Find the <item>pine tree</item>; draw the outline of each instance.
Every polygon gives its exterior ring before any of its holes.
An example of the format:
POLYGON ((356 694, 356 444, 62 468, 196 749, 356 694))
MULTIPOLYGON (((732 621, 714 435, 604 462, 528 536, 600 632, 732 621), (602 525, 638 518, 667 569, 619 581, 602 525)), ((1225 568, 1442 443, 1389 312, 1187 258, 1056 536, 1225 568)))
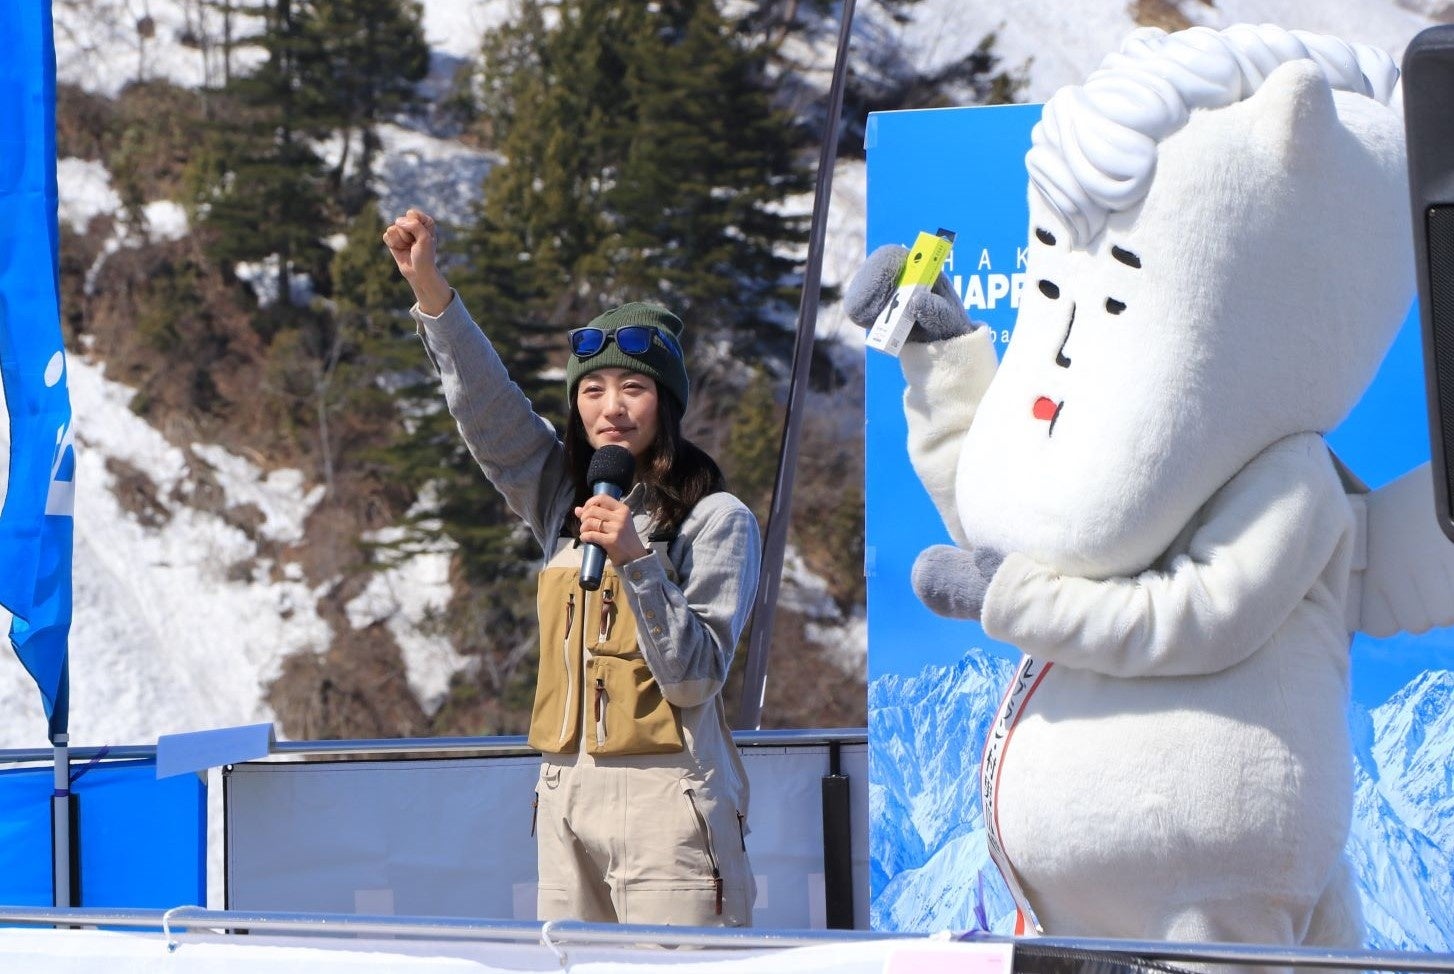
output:
POLYGON ((340 294, 334 275, 346 271, 326 242, 339 231, 355 235, 349 245, 378 255, 378 215, 369 207, 372 160, 379 146, 376 124, 413 103, 413 83, 424 75, 428 62, 418 5, 410 0, 268 0, 264 31, 254 39, 267 56, 249 75, 235 77, 211 102, 229 123, 212 129, 190 165, 196 212, 209 256, 230 276, 241 263, 271 265, 274 277, 253 315, 253 327, 267 344, 267 366, 257 408, 273 421, 281 439, 303 456, 316 458, 318 472, 331 491, 338 469, 338 451, 380 433, 381 417, 343 409, 340 397, 371 394, 340 391, 353 359, 359 355, 360 326, 379 320, 377 307, 340 294), (313 146, 327 137, 338 137, 345 149, 336 167, 327 167, 313 146), (347 145, 361 141, 362 157, 350 168, 347 145), (299 275, 309 283, 307 298, 290 293, 299 275))
POLYGON ((301 12, 300 24, 307 56, 299 63, 302 86, 309 94, 310 124, 342 135, 342 151, 331 176, 334 190, 342 193, 345 212, 355 214, 369 195, 374 159, 381 147, 376 126, 419 102, 415 84, 426 76, 430 54, 422 30, 422 7, 414 0, 310 0, 301 12), (356 137, 361 149, 354 172, 349 173, 350 153, 356 137))
POLYGON ((263 33, 256 39, 267 57, 251 75, 234 78, 220 95, 231 124, 213 134, 197 172, 202 220, 213 229, 211 252, 225 265, 277 257, 277 292, 285 302, 291 273, 309 274, 318 293, 329 294, 329 252, 322 241, 370 199, 373 160, 380 146, 376 125, 415 102, 414 84, 427 72, 428 56, 417 3, 406 0, 271 0, 263 33), (316 139, 338 135, 344 148, 337 164, 329 171, 313 147, 316 139), (361 145, 361 156, 351 175, 348 148, 356 139, 361 145))
POLYGON ((865 124, 869 114, 876 111, 934 108, 970 104, 996 105, 1013 103, 1018 100, 1028 84, 1029 61, 1015 67, 1005 67, 995 48, 997 35, 992 32, 983 37, 973 50, 957 60, 940 65, 931 70, 907 70, 904 64, 913 62, 903 50, 890 49, 873 63, 864 66, 848 76, 841 119, 844 129, 840 142, 840 156, 863 157, 865 124))
MULTIPOLYGON (((599 242, 606 234, 597 184, 608 159, 603 144, 607 136, 594 98, 612 99, 609 80, 619 69, 597 73, 610 18, 599 16, 607 5, 582 4, 552 28, 546 26, 543 3, 525 2, 518 20, 502 28, 486 45, 490 69, 484 80, 490 115, 509 162, 493 169, 483 184, 483 202, 455 245, 460 259, 450 273, 452 283, 508 363, 513 376, 542 415, 560 418, 564 412, 562 382, 542 376, 552 361, 560 361, 563 328, 594 314, 594 298, 577 284, 589 280, 599 242), (597 116, 594 126, 581 125, 581 113, 597 116)), ((445 476, 436 481, 435 525, 457 543, 465 576, 476 583, 516 576, 532 556, 498 494, 485 482, 446 414, 422 419, 406 451, 445 457, 445 476)), ((509 626, 498 631, 509 642, 509 626)))
POLYGON ((322 239, 330 231, 322 162, 305 138, 314 118, 310 98, 300 86, 299 65, 315 57, 296 14, 300 0, 274 0, 260 43, 268 56, 252 75, 236 79, 219 96, 227 104, 228 126, 215 128, 193 163, 193 184, 210 254, 228 271, 240 261, 256 262, 276 257, 276 292, 280 304, 287 305, 292 273, 307 273, 316 281, 325 278, 329 256, 322 239))
POLYGON ((624 129, 632 125, 617 40, 644 5, 618 2, 592 3, 573 0, 554 6, 557 20, 547 26, 544 2, 525 0, 518 20, 504 27, 486 44, 482 98, 484 115, 507 162, 491 171, 483 188, 484 203, 467 243, 474 273, 463 279, 464 294, 502 303, 498 317, 519 325, 572 323, 599 310, 601 299, 592 293, 604 268, 599 252, 612 231, 603 196, 621 162, 624 129))
POLYGON ((191 0, 184 8, 186 41, 199 49, 203 57, 207 89, 215 90, 230 85, 233 80, 234 56, 237 49, 258 41, 256 24, 273 0, 191 0))
POLYGON ((764 50, 749 50, 709 0, 641 4, 624 0, 562 0, 548 25, 540 2, 524 3, 520 19, 500 33, 487 51, 482 95, 484 113, 508 163, 495 171, 485 186, 485 225, 476 237, 480 248, 515 260, 514 288, 561 323, 589 316, 610 305, 635 298, 658 299, 704 324, 738 330, 785 319, 793 296, 786 291, 796 267, 779 252, 806 239, 803 223, 780 213, 781 201, 809 186, 800 158, 804 135, 772 103, 764 50), (524 251, 534 258, 527 268, 514 257, 524 251))
POLYGON ((607 194, 607 209, 619 220, 620 236, 608 242, 612 271, 607 290, 657 295, 690 321, 710 325, 715 334, 739 335, 733 353, 750 361, 784 349, 764 345, 761 338, 780 336, 796 305, 797 262, 783 252, 806 241, 805 222, 783 215, 781 203, 809 188, 807 172, 797 161, 804 142, 792 119, 772 106, 766 50, 748 48, 710 0, 676 0, 656 5, 644 29, 629 36, 625 51, 627 103, 634 114, 619 177, 607 194))

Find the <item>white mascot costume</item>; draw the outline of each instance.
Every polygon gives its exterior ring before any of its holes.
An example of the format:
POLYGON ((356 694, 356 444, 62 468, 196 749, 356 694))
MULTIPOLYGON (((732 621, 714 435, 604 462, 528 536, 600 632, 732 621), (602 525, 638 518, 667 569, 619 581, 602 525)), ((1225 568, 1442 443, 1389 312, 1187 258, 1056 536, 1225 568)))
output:
MULTIPOLYGON (((981 620, 986 632, 1026 653, 986 745, 982 777, 991 848, 1030 926, 1054 935, 1358 946, 1362 915, 1345 856, 1354 779, 1347 719, 1350 632, 1418 630, 1449 622, 1449 549, 1436 528, 1427 466, 1368 496, 1323 441, 1363 394, 1411 305, 1413 262, 1401 116, 1388 105, 1398 71, 1384 52, 1269 26, 1138 31, 1085 82, 1051 97, 1033 134, 1027 279, 1012 340, 997 367, 990 330, 970 323, 944 280, 908 305, 916 323, 902 354, 911 458, 957 545, 927 549, 914 566, 915 591, 937 613, 981 620)), ((849 315, 866 327, 887 304, 906 251, 894 246, 875 251, 847 289, 849 315)))

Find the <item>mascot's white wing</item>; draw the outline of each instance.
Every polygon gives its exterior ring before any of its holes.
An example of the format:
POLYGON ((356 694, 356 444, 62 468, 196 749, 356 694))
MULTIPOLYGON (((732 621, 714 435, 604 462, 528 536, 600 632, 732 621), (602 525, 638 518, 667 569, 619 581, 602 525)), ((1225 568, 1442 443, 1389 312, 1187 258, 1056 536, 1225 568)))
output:
POLYGON ((1355 569, 1361 564, 1361 572, 1355 571, 1349 601, 1349 628, 1378 638, 1401 632, 1420 633, 1432 628, 1454 624, 1454 544, 1443 534, 1436 520, 1431 469, 1427 462, 1371 493, 1349 494, 1361 521, 1359 555, 1355 559, 1355 569))

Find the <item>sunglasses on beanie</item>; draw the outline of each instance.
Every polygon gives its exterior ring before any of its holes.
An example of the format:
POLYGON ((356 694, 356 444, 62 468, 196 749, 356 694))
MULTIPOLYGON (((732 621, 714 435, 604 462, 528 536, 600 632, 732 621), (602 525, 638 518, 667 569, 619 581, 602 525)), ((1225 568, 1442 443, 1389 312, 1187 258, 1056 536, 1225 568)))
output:
POLYGON ((574 329, 568 333, 572 352, 578 359, 588 359, 603 351, 608 343, 614 340, 622 352, 628 355, 642 355, 650 348, 654 337, 678 359, 683 359, 683 352, 675 337, 670 332, 656 326, 628 325, 608 331, 596 326, 587 326, 574 329))

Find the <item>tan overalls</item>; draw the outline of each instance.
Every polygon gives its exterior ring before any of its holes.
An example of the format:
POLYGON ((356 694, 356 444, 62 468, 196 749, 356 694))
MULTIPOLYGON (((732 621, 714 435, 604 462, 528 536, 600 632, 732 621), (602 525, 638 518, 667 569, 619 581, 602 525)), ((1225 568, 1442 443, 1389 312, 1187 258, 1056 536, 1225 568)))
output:
MULTIPOLYGON (((755 887, 747 862, 743 823, 735 808, 715 793, 713 768, 698 763, 679 709, 667 701, 637 646, 637 624, 616 567, 607 563, 599 589, 591 593, 579 588, 580 548, 565 537, 540 575, 538 601, 541 641, 540 669, 529 740, 544 756, 536 794, 536 825, 539 863, 538 918, 700 926, 750 926, 755 887)), ((654 540, 650 547, 676 581, 664 542, 654 540)), ((713 703, 721 721, 720 695, 713 703)))

